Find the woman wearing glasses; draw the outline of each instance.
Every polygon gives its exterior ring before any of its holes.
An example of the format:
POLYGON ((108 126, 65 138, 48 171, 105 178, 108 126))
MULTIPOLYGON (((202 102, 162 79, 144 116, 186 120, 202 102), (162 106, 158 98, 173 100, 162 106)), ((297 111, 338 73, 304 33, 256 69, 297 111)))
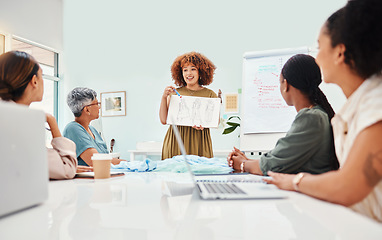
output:
MULTIPOLYGON (((67 95, 67 104, 75 116, 75 120, 69 123, 65 128, 63 134, 68 138, 75 142, 76 146, 76 153, 79 165, 92 166, 91 156, 95 153, 109 153, 106 144, 96 129, 92 126, 90 126, 90 122, 99 118, 100 103, 97 98, 97 93, 93 90, 88 88, 76 87, 67 95)), ((119 164, 122 159, 113 159, 112 164, 119 164)))

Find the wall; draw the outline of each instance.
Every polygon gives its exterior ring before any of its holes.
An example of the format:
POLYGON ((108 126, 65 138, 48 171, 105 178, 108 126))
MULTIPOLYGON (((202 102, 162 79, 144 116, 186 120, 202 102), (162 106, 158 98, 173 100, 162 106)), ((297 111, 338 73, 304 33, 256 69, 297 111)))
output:
POLYGON ((55 49, 59 51, 63 50, 63 28, 62 24, 63 20, 62 7, 62 0, 35 0, 31 1, 27 0, 0 0, 0 30, 26 39, 55 49))
MULTIPOLYGON (((194 50, 201 52, 213 61, 217 67, 214 83, 208 86, 216 92, 220 89, 225 93, 234 92, 241 88, 242 58, 244 52, 251 51, 308 46, 315 46, 318 32, 325 19, 338 8, 345 4, 346 0, 325 0, 319 1, 309 0, 271 0, 267 1, 245 0, 236 1, 210 0, 181 1, 177 0, 149 1, 135 1, 113 0, 104 1, 82 0, 64 0, 63 29, 65 60, 65 72, 61 98, 75 86, 84 86, 92 88, 98 92, 119 91, 127 91, 127 115, 123 117, 114 117, 102 118, 103 131, 108 144, 111 138, 116 138, 115 150, 121 152, 123 158, 127 158, 127 149, 135 149, 136 141, 162 141, 168 127, 160 124, 158 115, 161 96, 165 86, 171 85, 170 66, 177 55, 194 50)), ((213 145, 215 149, 229 149, 239 144, 238 130, 233 134, 221 136, 222 129, 212 130, 213 145)), ((74 118, 62 100, 60 105, 61 127, 74 118)))

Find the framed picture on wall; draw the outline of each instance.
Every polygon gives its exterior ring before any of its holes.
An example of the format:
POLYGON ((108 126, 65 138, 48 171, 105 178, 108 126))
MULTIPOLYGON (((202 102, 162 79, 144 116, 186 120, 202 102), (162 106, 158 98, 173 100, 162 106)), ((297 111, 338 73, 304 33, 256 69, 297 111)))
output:
POLYGON ((100 94, 101 102, 101 116, 103 117, 116 116, 126 116, 126 91, 117 91, 115 92, 103 92, 100 94))

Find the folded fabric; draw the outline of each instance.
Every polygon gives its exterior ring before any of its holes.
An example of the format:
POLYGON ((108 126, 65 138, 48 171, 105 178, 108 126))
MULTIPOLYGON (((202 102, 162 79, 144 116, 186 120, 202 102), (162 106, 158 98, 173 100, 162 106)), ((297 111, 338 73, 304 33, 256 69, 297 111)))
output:
POLYGON ((121 161, 120 164, 116 165, 111 164, 111 169, 125 170, 131 172, 147 172, 155 170, 157 167, 157 162, 149 159, 147 159, 143 161, 132 161, 134 162, 121 161))
MULTIPOLYGON (((147 158, 143 161, 137 161, 129 162, 123 161, 117 165, 112 165, 112 169, 123 170, 133 172, 147 172, 151 171, 160 172, 176 172, 180 173, 188 171, 187 165, 184 161, 182 156, 175 156, 172 158, 166 159, 162 161, 153 161, 147 158)), ((187 155, 187 160, 192 171, 197 174, 215 174, 220 173, 222 174, 231 172, 233 169, 229 167, 225 158, 209 158, 192 155, 187 155)))

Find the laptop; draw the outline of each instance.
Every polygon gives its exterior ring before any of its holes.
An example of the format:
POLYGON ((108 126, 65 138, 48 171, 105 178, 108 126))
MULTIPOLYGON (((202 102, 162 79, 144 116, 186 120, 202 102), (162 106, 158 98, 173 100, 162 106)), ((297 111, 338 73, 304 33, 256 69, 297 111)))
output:
POLYGON ((0 172, 0 217, 40 204, 48 198, 48 185, 49 179, 48 170, 47 155, 45 143, 45 115, 43 111, 33 109, 13 103, 9 103, 0 101, 0 172))
POLYGON ((221 199, 265 199, 286 198, 287 196, 286 192, 277 188, 276 186, 267 184, 261 180, 265 177, 251 174, 230 174, 224 175, 220 174, 216 176, 212 175, 204 176, 202 175, 196 176, 191 169, 190 165, 187 160, 187 156, 184 145, 176 125, 172 125, 173 130, 183 157, 187 166, 188 171, 190 174, 193 182, 196 187, 201 198, 210 200, 221 199))

